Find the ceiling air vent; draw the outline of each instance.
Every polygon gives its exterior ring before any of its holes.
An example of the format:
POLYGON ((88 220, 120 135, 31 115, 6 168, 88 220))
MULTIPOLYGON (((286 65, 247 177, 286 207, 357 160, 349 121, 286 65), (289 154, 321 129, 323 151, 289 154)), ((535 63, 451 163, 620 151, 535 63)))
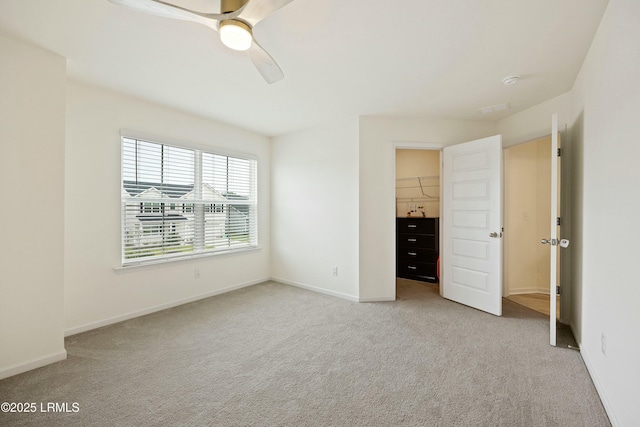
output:
POLYGON ((510 108, 510 105, 507 103, 503 103, 505 104, 500 104, 491 106, 483 107, 479 110, 482 114, 486 114, 498 111, 505 110, 510 108))

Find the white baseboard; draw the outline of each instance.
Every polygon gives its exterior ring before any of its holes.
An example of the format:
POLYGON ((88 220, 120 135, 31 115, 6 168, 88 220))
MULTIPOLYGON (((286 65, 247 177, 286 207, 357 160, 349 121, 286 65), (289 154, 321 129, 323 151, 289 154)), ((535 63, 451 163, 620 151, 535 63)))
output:
POLYGON ((0 380, 6 378, 16 375, 38 368, 60 361, 67 359, 67 354, 66 350, 62 350, 62 351, 40 358, 32 360, 5 368, 0 370, 0 380))
POLYGON ((344 299, 355 302, 360 302, 358 297, 356 296, 343 293, 322 288, 298 282, 288 280, 282 278, 272 277, 271 280, 285 284, 324 294, 344 299))
POLYGON ((386 297, 362 297, 357 301, 365 303, 370 302, 391 302, 396 301, 396 297, 388 297, 384 296, 386 297))
POLYGON ((550 293, 548 288, 542 290, 538 288, 518 288, 520 289, 509 290, 509 292, 507 296, 515 295, 534 294, 542 294, 549 295, 550 293))
POLYGON ((578 337, 574 328, 574 326, 572 322, 568 322, 570 329, 574 338, 575 339, 579 349, 582 345, 581 342, 581 337, 578 337))
POLYGON ((602 403, 609 419, 613 427, 617 427, 622 425, 618 422, 614 413, 613 408, 597 376, 594 369, 589 357, 586 351, 581 346, 580 354, 583 360, 602 403))
POLYGON ((182 299, 136 311, 79 326, 70 328, 65 330, 65 337, 117 323, 156 312, 185 304, 228 292, 262 283, 271 280, 268 278, 264 278, 235 285, 182 299))

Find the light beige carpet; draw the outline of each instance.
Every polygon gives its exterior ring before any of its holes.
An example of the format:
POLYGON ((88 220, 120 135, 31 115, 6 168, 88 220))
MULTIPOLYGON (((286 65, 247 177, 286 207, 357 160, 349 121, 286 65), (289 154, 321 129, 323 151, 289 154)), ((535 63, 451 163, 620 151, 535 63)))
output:
POLYGON ((0 402, 78 402, 78 413, 0 414, 0 425, 61 426, 523 426, 609 426, 609 422, 578 352, 549 347, 546 317, 507 301, 500 318, 440 298, 432 285, 400 280, 396 303, 355 303, 272 282, 262 284, 71 337, 66 340, 68 360, 0 381, 0 402))

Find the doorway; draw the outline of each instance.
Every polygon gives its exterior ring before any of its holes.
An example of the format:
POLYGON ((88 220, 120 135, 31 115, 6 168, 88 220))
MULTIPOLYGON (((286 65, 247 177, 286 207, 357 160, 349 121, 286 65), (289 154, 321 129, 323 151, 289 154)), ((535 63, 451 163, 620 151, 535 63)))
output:
POLYGON ((396 227, 396 294, 408 280, 419 282, 439 293, 438 280, 439 239, 440 229, 439 221, 440 213, 440 193, 441 153, 439 149, 422 148, 395 148, 395 205, 396 227))
MULTIPOLYGON (((549 262, 550 246, 540 244, 540 240, 549 235, 551 187, 551 135, 504 149, 505 178, 504 183, 505 202, 504 271, 504 297, 512 301, 549 316, 550 298, 556 295, 551 296, 549 290, 550 267, 549 262)), ((560 308, 558 299, 556 314, 559 320, 560 308)))
POLYGON ((566 136, 566 130, 557 133, 558 153, 553 152, 552 135, 509 147, 504 150, 505 175, 504 194, 505 235, 504 278, 504 298, 529 308, 551 318, 551 343, 558 347, 578 349, 569 324, 570 296, 570 257, 563 242, 569 243, 569 239, 560 241, 560 237, 568 237, 568 225, 564 219, 570 207, 570 182, 567 178, 569 168, 561 166, 561 156, 560 143, 562 135, 566 136), (549 226, 553 222, 561 250, 557 247, 553 248, 549 245, 549 226), (555 168, 557 188, 553 189, 551 184, 555 168), (550 289, 549 282, 552 273, 556 279, 551 283, 558 288, 550 289), (552 250, 556 251, 554 264, 549 263, 552 250), (552 200, 557 205, 551 210, 552 200), (555 309, 554 316, 549 312, 555 309))

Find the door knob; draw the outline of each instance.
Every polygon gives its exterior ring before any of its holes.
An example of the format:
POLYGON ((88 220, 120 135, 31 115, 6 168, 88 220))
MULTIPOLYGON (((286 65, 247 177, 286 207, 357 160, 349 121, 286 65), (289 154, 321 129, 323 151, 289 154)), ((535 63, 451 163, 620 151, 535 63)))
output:
POLYGON ((502 237, 502 233, 495 232, 491 232, 489 235, 489 237, 494 238, 502 237))
POLYGON ((541 242, 543 244, 549 244, 553 246, 559 246, 563 248, 567 248, 569 245, 570 241, 566 239, 556 240, 558 239, 542 239, 541 242))

